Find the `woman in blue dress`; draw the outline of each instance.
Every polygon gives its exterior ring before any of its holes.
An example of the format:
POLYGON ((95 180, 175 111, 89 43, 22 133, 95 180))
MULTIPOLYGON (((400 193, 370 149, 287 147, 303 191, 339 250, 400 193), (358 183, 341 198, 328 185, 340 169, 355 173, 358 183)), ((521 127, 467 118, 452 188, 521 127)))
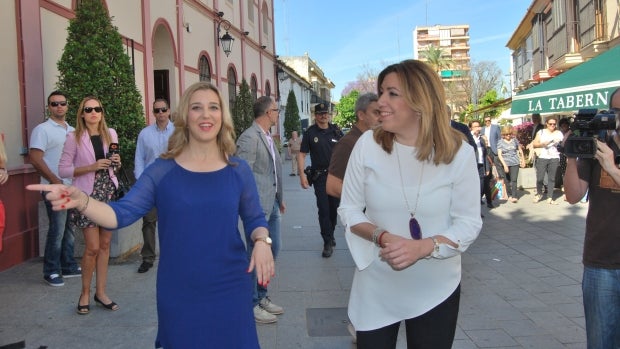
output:
POLYGON ((158 332, 154 347, 167 349, 190 348, 259 348, 258 339, 252 311, 252 270, 256 269, 259 282, 266 285, 274 274, 274 265, 265 218, 261 210, 254 178, 248 164, 233 155, 235 151, 233 122, 217 88, 208 83, 200 82, 189 87, 181 98, 174 132, 170 139, 168 151, 147 168, 129 193, 120 201, 107 204, 96 201, 74 187, 61 185, 29 185, 27 189, 51 191, 47 196, 56 210, 75 208, 95 222, 110 228, 124 227, 139 219, 154 207, 158 210, 160 249, 157 283, 158 332), (251 238, 256 244, 248 266, 244 242, 238 229, 239 216, 243 221, 246 240, 251 238))

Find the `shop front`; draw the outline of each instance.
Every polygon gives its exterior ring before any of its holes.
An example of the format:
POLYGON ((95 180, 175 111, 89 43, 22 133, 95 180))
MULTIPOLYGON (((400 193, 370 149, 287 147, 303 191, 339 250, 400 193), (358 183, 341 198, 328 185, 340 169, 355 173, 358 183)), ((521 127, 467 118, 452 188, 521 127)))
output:
POLYGON ((600 55, 532 88, 525 90, 512 98, 511 114, 569 114, 585 108, 596 109, 608 109, 611 93, 620 86, 620 45, 600 54, 600 55))

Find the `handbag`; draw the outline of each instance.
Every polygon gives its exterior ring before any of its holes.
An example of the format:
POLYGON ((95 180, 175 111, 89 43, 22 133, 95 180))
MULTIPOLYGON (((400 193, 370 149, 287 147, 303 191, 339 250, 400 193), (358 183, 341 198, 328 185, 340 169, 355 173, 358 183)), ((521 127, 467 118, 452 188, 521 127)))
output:
POLYGON ((491 193, 491 201, 495 200, 499 193, 499 189, 500 187, 501 189, 501 184, 499 183, 497 181, 495 177, 492 177, 489 182, 490 189, 491 193), (499 188, 498 187, 498 183, 499 184, 499 188))
POLYGON ((122 198, 130 191, 132 184, 123 167, 122 167, 118 170, 117 177, 118 183, 118 187, 115 192, 114 199, 115 200, 119 200, 122 198))

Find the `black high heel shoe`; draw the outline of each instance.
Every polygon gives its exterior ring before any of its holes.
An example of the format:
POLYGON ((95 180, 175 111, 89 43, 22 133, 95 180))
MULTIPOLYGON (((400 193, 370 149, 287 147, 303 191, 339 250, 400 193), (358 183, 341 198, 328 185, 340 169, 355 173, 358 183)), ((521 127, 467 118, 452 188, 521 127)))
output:
POLYGON ((81 315, 85 315, 89 314, 90 310, 90 304, 85 305, 81 305, 79 304, 80 300, 81 296, 79 299, 78 297, 77 314, 81 315))
POLYGON ((113 311, 115 311, 119 309, 119 307, 115 302, 111 302, 108 304, 104 304, 95 294, 94 299, 94 301, 102 306, 107 309, 113 311))

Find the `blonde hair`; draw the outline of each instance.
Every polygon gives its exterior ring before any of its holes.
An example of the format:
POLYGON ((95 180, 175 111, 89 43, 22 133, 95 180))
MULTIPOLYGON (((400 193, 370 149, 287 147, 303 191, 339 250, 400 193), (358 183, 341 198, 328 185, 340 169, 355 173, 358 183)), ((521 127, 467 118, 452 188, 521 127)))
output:
MULTIPOLYGON (((417 152, 416 158, 421 161, 432 160, 435 165, 442 163, 450 163, 453 159, 462 143, 463 137, 460 132, 452 128, 449 121, 449 112, 447 107, 444 87, 437 73, 426 63, 416 60, 406 60, 386 67, 378 76, 379 97, 382 93, 381 86, 383 81, 388 74, 395 73, 400 81, 404 99, 409 107, 414 111, 420 114, 420 128, 416 142, 417 152)), ((388 153, 392 152, 395 135, 378 127, 374 132, 374 140, 388 153)))
POLYGON ((101 102, 97 97, 93 96, 86 96, 81 102, 79 106, 76 121, 75 136, 77 145, 81 144, 80 143, 81 137, 83 133, 88 132, 84 118, 82 117, 84 113, 84 107, 85 103, 91 100, 94 100, 98 102, 100 107, 103 109, 101 113, 101 119, 98 125, 97 130, 102 140, 105 148, 111 143, 112 143, 112 139, 107 125, 105 119, 105 111, 101 102))
POLYGON ((505 135, 508 134, 513 135, 513 127, 509 125, 508 125, 501 127, 501 135, 505 135))
POLYGON ((185 148, 189 142, 189 130, 187 126, 187 120, 189 112, 190 99, 195 92, 203 90, 210 90, 217 94, 222 113, 222 125, 217 136, 217 144, 225 160, 236 152, 235 135, 233 121, 227 106, 223 102, 222 96, 217 88, 209 82, 198 82, 188 87, 183 94, 174 117, 174 123, 175 129, 169 140, 168 147, 168 151, 162 154, 162 158, 169 159, 177 157, 185 148))

